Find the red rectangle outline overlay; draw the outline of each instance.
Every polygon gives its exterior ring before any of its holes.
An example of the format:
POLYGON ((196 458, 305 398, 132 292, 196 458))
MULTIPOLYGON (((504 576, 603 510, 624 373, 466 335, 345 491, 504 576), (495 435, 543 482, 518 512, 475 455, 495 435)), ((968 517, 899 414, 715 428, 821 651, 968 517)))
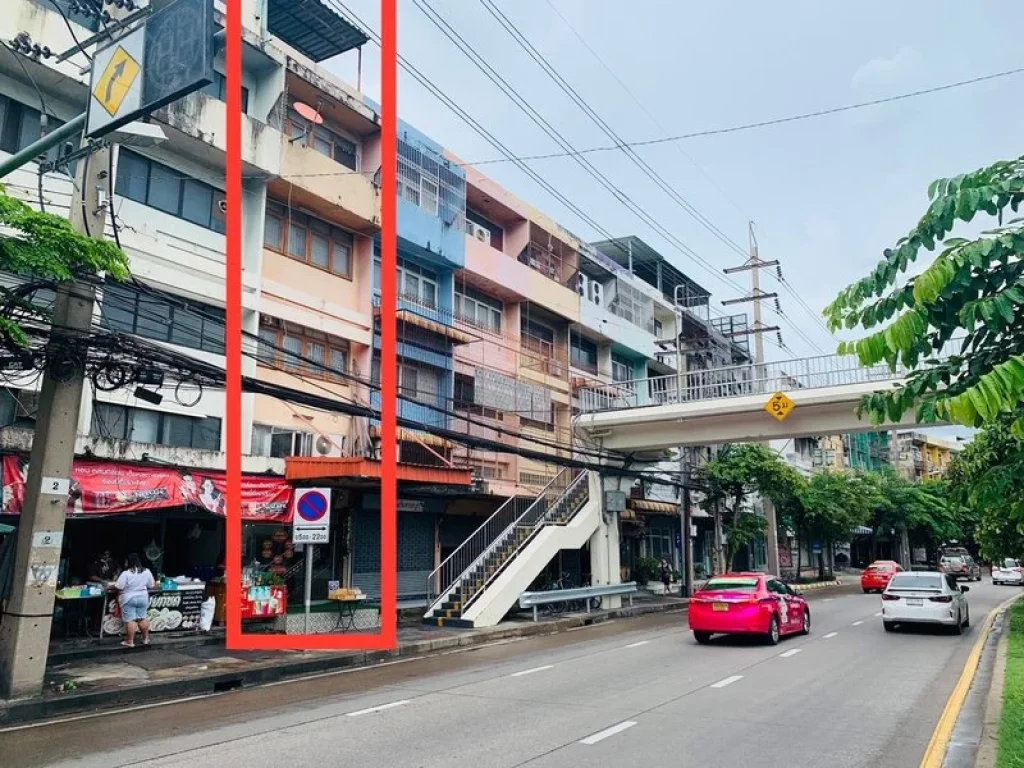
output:
POLYGON ((397 646, 397 354, 396 342, 397 206, 397 0, 381 0, 381 306, 381 529, 381 627, 379 633, 276 635, 242 633, 241 619, 241 478, 242 264, 242 22, 242 0, 227 0, 226 5, 226 239, 226 363, 225 402, 226 448, 226 585, 227 649, 236 650, 394 650, 397 646))

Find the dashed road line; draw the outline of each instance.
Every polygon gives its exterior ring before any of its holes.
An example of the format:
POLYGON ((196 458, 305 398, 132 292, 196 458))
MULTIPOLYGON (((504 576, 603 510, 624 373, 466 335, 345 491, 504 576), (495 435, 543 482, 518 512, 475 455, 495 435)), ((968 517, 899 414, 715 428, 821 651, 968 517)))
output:
POLYGON ((801 652, 802 648, 795 648, 786 651, 780 654, 779 653, 780 658, 789 658, 801 652))
POLYGON ((823 639, 829 639, 838 635, 838 632, 833 632, 823 635, 823 639))
POLYGON ((551 669, 555 665, 546 665, 538 667, 529 669, 513 673, 509 676, 514 677, 520 677, 551 669))
POLYGON ((863 624, 864 622, 863 620, 859 620, 854 622, 853 622, 851 626, 859 626, 863 624))
POLYGON ((345 714, 349 717, 353 717, 371 714, 395 708, 410 703, 410 700, 402 700, 393 702, 352 712, 345 714))
POLYGON ((596 733, 579 741, 579 743, 590 746, 597 743, 605 739, 629 729, 637 724, 636 721, 623 721, 623 722, 596 733))
POLYGON ((651 641, 647 640, 636 642, 625 646, 625 648, 634 648, 642 646, 647 644, 651 641))
POLYGON ((874 615, 874 617, 880 617, 884 614, 881 612, 876 612, 874 615))
POLYGON ((733 675, 715 683, 710 686, 712 688, 723 688, 742 679, 744 677, 741 675, 733 675))

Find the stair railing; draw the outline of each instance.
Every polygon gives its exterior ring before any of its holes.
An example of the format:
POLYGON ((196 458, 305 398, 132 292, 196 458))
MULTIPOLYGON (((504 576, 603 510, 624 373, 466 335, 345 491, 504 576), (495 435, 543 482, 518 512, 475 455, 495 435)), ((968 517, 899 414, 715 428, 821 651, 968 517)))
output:
MULTIPOLYGON (((556 519, 564 507, 572 502, 575 492, 581 485, 589 492, 589 479, 587 472, 577 469, 567 469, 562 472, 570 473, 570 483, 557 493, 546 493, 552 486, 548 486, 544 491, 511 527, 528 529, 529 533, 506 558, 505 562, 486 578, 481 586, 462 608, 463 611, 470 606, 503 571, 505 565, 513 560, 531 541, 537 532, 545 525, 556 519)), ((585 493, 581 507, 589 500, 589 493, 585 493)), ((573 510, 573 514, 579 510, 573 510)))
POLYGON ((536 497, 510 497, 435 569, 429 574, 427 581, 428 611, 432 608, 437 599, 448 594, 464 574, 477 564, 495 544, 502 534, 520 521, 539 501, 553 495, 561 495, 574 479, 573 473, 580 471, 566 468, 560 471, 536 497))

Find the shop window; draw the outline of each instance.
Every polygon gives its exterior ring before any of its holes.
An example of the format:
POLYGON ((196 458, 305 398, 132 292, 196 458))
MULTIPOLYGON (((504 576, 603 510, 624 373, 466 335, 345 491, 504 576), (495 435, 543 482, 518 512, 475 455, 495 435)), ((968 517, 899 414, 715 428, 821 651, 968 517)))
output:
POLYGON ((176 298, 173 302, 160 296, 141 292, 133 286, 109 282, 104 287, 100 304, 102 325, 111 330, 217 354, 223 354, 225 341, 224 310, 198 302, 176 298))
POLYGON ((96 402, 93 407, 93 415, 90 434, 99 437, 213 451, 220 451, 221 418, 213 417, 197 417, 153 411, 146 409, 96 402))
POLYGON ((454 296, 456 317, 465 322, 475 327, 500 333, 502 328, 503 308, 502 302, 465 286, 456 290, 454 296))
POLYGON ((303 373, 315 377, 337 380, 346 380, 349 372, 349 347, 347 341, 324 333, 272 318, 263 318, 259 334, 261 341, 258 360, 265 365, 303 373))
POLYGON ((350 278, 354 238, 351 234, 320 219, 288 208, 280 203, 269 200, 266 213, 264 243, 266 247, 309 265, 342 277, 350 278))
POLYGON ((202 181, 131 151, 123 148, 118 152, 117 174, 115 190, 117 194, 221 234, 225 233, 225 218, 221 207, 225 199, 225 192, 202 181))

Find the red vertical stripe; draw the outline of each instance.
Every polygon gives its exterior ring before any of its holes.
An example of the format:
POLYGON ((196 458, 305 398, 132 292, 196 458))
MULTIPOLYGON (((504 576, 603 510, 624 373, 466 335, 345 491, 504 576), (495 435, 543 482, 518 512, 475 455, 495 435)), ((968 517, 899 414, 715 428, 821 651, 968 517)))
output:
POLYGON ((397 348, 396 340, 397 268, 397 0, 381 0, 381 169, 381 357, 381 457, 382 463, 381 498, 381 640, 388 648, 397 646, 397 348))
POLYGON ((226 168, 226 345, 225 418, 226 440, 226 550, 227 648, 239 648, 241 641, 241 485, 242 430, 241 385, 242 330, 241 325, 242 295, 242 119, 241 89, 242 85, 242 0, 226 0, 226 135, 227 145, 226 168))

